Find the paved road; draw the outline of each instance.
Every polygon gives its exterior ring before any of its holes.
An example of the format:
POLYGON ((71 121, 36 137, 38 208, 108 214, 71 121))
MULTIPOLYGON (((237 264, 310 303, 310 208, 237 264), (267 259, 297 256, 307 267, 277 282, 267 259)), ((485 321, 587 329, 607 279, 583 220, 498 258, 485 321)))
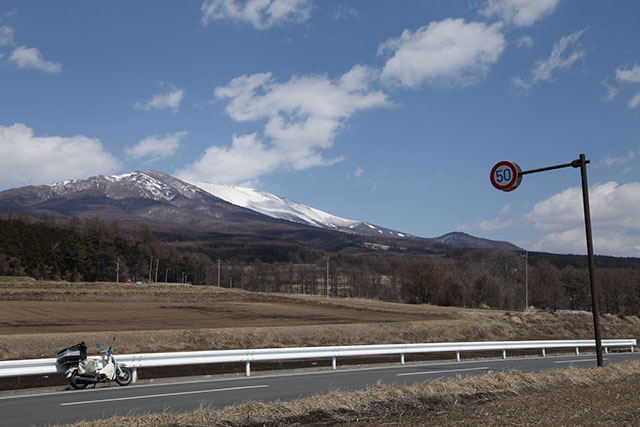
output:
MULTIPOLYGON (((21 426, 66 423, 105 418, 118 414, 170 411, 189 411, 197 408, 202 404, 215 408, 252 400, 268 402, 278 400, 286 401, 321 393, 338 390, 346 391, 364 389, 377 383, 405 385, 462 375, 480 375, 495 371, 518 370, 525 372, 537 372, 543 370, 570 366, 581 367, 594 367, 596 363, 594 355, 516 358, 437 363, 432 363, 308 372, 179 382, 158 383, 120 387, 116 385, 79 391, 67 390, 0 398, 0 425, 5 426, 21 426)), ((605 355, 605 364, 640 359, 640 352, 630 353, 616 353, 605 355)))

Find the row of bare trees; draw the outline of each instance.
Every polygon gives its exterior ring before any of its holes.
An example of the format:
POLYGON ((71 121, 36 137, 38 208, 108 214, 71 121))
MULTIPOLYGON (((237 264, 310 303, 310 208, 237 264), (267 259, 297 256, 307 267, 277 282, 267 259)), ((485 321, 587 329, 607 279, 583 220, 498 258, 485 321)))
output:
MULTIPOLYGON (((257 262, 246 264, 223 263, 221 269, 221 285, 237 287, 252 291, 298 293, 376 299, 408 303, 468 307, 486 306, 503 309, 524 309, 526 299, 533 306, 547 309, 590 310, 591 304, 587 269, 568 265, 560 268, 541 258, 533 265, 529 265, 526 278, 524 260, 519 253, 504 251, 497 253, 490 253, 483 258, 470 260, 417 256, 342 255, 330 258, 328 287, 325 261, 312 264, 277 263, 268 264, 257 262), (528 298, 524 297, 528 287, 528 298)), ((601 268, 596 271, 600 294, 600 306, 603 311, 613 313, 640 314, 640 270, 627 268, 601 268)), ((207 284, 216 284, 210 279, 207 284)))
MULTIPOLYGON (((262 262, 258 256, 249 262, 241 258, 218 259, 215 253, 203 252, 201 242, 174 244, 161 241, 143 225, 122 231, 117 224, 109 224, 97 219, 83 220, 74 219, 62 224, 19 217, 0 220, 0 275, 28 275, 41 279, 60 279, 72 281, 102 281, 129 280, 146 282, 163 281, 230 287, 260 292, 285 292, 376 299, 400 302, 468 307, 486 306, 504 309, 523 309, 525 305, 525 290, 528 286, 528 303, 537 307, 553 309, 587 310, 591 307, 587 267, 583 258, 541 254, 529 259, 528 273, 525 279, 525 259, 517 252, 502 250, 477 250, 453 251, 447 255, 369 253, 351 254, 330 254, 304 249, 304 256, 289 256, 290 262, 262 262)), ((622 259, 596 258, 596 278, 600 291, 600 306, 603 311, 613 313, 640 314, 640 264, 622 259)))

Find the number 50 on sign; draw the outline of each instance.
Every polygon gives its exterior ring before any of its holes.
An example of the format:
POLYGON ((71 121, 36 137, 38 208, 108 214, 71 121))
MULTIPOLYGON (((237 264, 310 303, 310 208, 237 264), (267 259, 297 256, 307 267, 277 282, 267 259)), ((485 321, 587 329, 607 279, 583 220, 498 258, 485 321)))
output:
POLYGON ((490 179, 492 184, 496 189, 504 191, 513 191, 520 185, 522 178, 521 172, 522 172, 521 168, 515 163, 507 161, 500 161, 491 170, 490 179))

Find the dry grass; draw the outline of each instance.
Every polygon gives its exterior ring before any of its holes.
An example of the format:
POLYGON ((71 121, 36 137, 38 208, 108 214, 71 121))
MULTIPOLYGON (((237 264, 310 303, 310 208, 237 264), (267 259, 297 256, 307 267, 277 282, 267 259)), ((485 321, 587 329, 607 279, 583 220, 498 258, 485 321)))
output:
POLYGON ((140 427, 147 426, 215 426, 297 425, 316 423, 329 424, 378 420, 382 417, 408 413, 443 411, 454 406, 473 404, 480 400, 486 402, 509 396, 517 396, 561 386, 570 388, 602 384, 640 375, 640 362, 628 362, 602 368, 580 369, 572 368, 528 374, 517 371, 443 381, 435 381, 406 387, 384 386, 379 385, 366 391, 348 392, 335 392, 294 401, 265 404, 257 402, 228 407, 219 411, 203 409, 188 413, 178 414, 166 413, 124 417, 115 417, 108 420, 76 424, 91 427, 120 426, 140 427))
POLYGON ((0 276, 0 283, 23 283, 34 282, 37 280, 33 278, 26 276, 0 276))

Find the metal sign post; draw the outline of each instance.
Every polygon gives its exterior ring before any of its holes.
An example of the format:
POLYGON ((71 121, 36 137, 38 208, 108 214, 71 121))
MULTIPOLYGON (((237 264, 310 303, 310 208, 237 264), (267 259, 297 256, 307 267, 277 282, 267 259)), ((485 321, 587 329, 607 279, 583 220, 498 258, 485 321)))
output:
POLYGON ((511 162, 503 161, 498 163, 492 168, 490 178, 493 186, 498 189, 504 191, 511 191, 518 187, 524 175, 567 167, 580 168, 581 174, 583 201, 585 225, 588 258, 593 320, 594 325, 597 362, 598 367, 603 367, 603 359, 601 339, 599 319, 599 308, 597 287, 595 282, 594 275, 595 266, 594 259, 592 237, 586 165, 591 162, 585 158, 585 154, 580 154, 580 157, 570 163, 525 171, 521 171, 517 164, 511 162), (517 170, 517 176, 513 176, 513 170, 517 170))

